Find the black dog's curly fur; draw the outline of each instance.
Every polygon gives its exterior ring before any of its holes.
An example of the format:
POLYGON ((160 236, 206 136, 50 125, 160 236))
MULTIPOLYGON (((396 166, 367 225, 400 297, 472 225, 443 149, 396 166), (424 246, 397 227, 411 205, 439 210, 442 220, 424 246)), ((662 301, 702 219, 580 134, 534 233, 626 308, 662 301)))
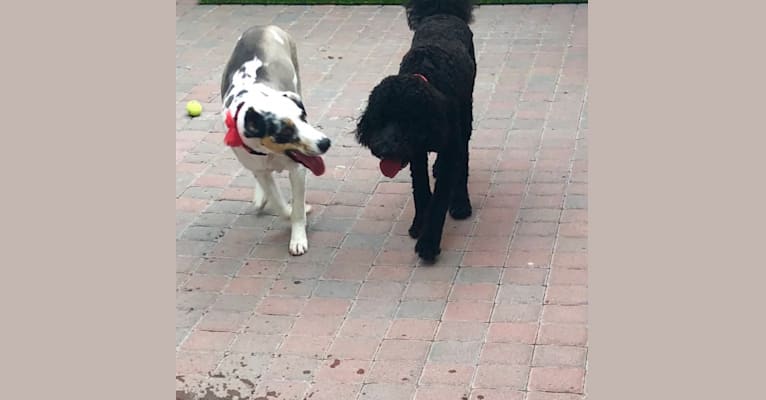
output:
POLYGON ((398 74, 384 78, 371 92, 367 107, 357 124, 356 140, 378 158, 409 163, 416 213, 409 231, 410 236, 418 239, 415 250, 422 259, 432 262, 439 253, 443 227, 447 210, 454 219, 465 219, 471 215, 472 209, 467 189, 469 149, 473 118, 472 109, 476 65, 472 31, 467 25, 473 21, 472 11, 475 5, 472 0, 409 0, 405 2, 408 26, 415 32, 410 49, 402 59, 398 74), (427 152, 437 152, 438 156, 433 168, 435 187, 431 194, 427 163, 427 152), (416 75, 425 76, 427 83, 416 75))

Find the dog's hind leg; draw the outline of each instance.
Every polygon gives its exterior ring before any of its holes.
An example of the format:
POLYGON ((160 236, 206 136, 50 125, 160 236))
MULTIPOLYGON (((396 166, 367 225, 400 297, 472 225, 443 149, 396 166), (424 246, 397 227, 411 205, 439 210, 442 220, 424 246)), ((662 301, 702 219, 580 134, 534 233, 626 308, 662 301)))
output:
MULTIPOLYGON (((264 171, 262 172, 253 173, 262 192, 265 199, 264 204, 269 209, 278 215, 284 217, 288 217, 291 211, 289 206, 285 201, 281 191, 274 179, 272 171, 264 171)), ((258 188, 256 186, 256 197, 258 196, 257 192, 258 188)))
MULTIPOLYGON (((254 197, 253 202, 256 210, 260 211, 267 210, 284 218, 289 218, 292 212, 292 206, 286 203, 283 209, 281 206, 275 207, 269 200, 262 186, 256 181, 254 192, 254 197)), ((305 206, 306 213, 310 213, 313 209, 311 205, 307 204, 305 206)))
POLYGON ((255 207, 258 211, 263 210, 267 202, 267 200, 263 189, 256 179, 254 190, 254 195, 253 202, 255 207))
POLYGON ((306 177, 306 172, 305 168, 299 167, 290 170, 289 175, 292 193, 292 205, 290 218, 291 220, 291 236, 289 246, 290 253, 295 256, 304 254, 308 249, 308 241, 306 233, 306 218, 307 208, 305 203, 306 177))

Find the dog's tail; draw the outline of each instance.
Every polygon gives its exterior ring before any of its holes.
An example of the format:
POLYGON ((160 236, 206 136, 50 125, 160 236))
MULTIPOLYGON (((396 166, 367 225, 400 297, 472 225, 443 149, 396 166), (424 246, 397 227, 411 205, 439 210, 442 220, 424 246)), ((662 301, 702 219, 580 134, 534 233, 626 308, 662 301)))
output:
POLYGON ((452 15, 461 19, 467 24, 473 23, 473 10, 476 6, 476 0, 404 0, 403 6, 405 7, 408 25, 411 30, 416 30, 421 20, 427 17, 439 14, 445 14, 452 15))

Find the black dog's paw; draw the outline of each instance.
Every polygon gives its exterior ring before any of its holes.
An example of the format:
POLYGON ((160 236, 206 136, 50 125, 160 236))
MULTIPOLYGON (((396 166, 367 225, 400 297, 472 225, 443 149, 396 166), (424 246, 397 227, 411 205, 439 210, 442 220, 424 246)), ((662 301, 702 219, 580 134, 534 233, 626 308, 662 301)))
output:
POLYGON ((450 207, 449 212, 454 219, 459 220, 466 219, 472 215, 472 207, 470 201, 466 199, 466 200, 453 203, 450 207))
POLYGON ((420 238, 416 244, 415 251, 422 260, 429 262, 433 262, 440 253, 441 251, 439 245, 432 242, 424 238, 420 238))

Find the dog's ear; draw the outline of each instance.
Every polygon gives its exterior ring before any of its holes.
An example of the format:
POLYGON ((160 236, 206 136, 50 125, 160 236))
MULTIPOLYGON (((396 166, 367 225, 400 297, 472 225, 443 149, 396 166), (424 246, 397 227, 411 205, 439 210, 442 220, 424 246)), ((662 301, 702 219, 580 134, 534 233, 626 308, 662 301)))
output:
POLYGON ((266 122, 263 116, 250 107, 247 110, 245 114, 244 127, 244 136, 248 138, 261 138, 265 136, 267 132, 266 122))
POLYGON ((283 96, 289 99, 295 103, 301 110, 301 115, 300 117, 302 121, 306 122, 307 116, 306 110, 301 98, 297 93, 291 92, 283 92, 283 96))

